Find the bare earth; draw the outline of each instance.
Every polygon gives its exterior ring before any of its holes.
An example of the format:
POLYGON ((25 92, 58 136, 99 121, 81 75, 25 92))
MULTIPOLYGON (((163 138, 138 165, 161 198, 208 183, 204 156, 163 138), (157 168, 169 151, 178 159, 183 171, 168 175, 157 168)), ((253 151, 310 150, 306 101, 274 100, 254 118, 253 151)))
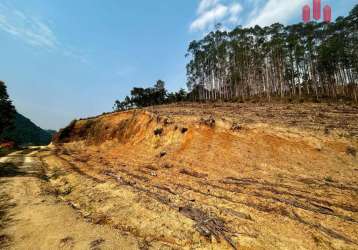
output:
POLYGON ((155 107, 140 111, 131 111, 106 115, 90 119, 78 121, 56 138, 54 145, 17 152, 0 160, 0 248, 9 249, 358 249, 358 107, 354 106, 319 104, 204 104, 187 104, 155 107))
MULTIPOLYGON (((74 249, 110 249, 131 249, 137 246, 136 240, 129 236, 126 236, 108 226, 99 226, 84 220, 82 216, 75 210, 63 202, 51 195, 44 193, 48 185, 39 158, 30 153, 24 152, 17 152, 7 157, 1 159, 2 168, 0 201, 2 232, 0 247, 2 249, 74 249)), ((33 153, 39 150, 35 148, 33 153)))

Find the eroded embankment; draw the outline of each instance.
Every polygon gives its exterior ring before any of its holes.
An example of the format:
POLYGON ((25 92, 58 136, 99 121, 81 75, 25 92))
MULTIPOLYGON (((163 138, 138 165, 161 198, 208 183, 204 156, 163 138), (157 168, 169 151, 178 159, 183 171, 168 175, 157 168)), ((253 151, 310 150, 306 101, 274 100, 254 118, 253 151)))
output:
POLYGON ((233 119, 225 117, 199 116, 192 115, 171 117, 144 111, 130 111, 73 122, 54 139, 55 147, 51 153, 44 153, 40 156, 47 167, 54 193, 66 201, 96 223, 108 224, 121 231, 130 233, 140 238, 146 247, 156 249, 161 247, 205 249, 211 247, 218 249, 245 247, 249 249, 280 249, 301 247, 307 249, 321 248, 354 249, 358 246, 357 160, 353 152, 358 145, 356 141, 297 129, 274 126, 262 123, 238 125, 233 119))

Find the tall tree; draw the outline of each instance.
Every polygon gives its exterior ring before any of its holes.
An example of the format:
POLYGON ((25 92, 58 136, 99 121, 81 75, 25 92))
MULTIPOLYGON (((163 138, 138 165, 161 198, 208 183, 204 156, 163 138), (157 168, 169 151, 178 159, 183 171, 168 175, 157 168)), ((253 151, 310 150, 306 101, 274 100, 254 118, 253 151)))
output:
POLYGON ((311 97, 316 99, 321 97, 338 98, 348 98, 357 101, 358 79, 358 7, 357 4, 346 18, 340 17, 333 23, 324 23, 311 22, 306 24, 302 23, 286 26, 277 23, 267 27, 256 26, 251 28, 243 28, 239 26, 230 32, 217 30, 210 33, 200 40, 191 42, 188 49, 189 62, 187 66, 187 84, 192 100, 213 100, 240 99, 244 100, 251 97, 270 98, 274 96, 282 98, 302 98, 311 97))
POLYGON ((4 131, 5 129, 10 128, 12 127, 16 112, 15 108, 12 103, 7 92, 7 88, 4 82, 0 81, 0 136, 4 131))
POLYGON ((166 98, 167 92, 165 88, 165 82, 161 80, 158 80, 154 86, 155 92, 154 90, 155 100, 155 104, 160 104, 164 103, 164 102, 166 98))

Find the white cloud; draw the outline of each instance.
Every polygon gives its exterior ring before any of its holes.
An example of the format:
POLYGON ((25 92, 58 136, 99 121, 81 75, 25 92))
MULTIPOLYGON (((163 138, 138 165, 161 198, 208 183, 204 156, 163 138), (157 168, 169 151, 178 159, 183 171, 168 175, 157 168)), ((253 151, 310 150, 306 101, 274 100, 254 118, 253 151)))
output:
POLYGON ((6 6, 0 3, 0 29, 22 40, 31 45, 45 48, 50 49, 54 49, 58 47, 59 43, 54 33, 48 25, 38 19, 33 17, 27 16, 22 12, 18 10, 13 10, 6 6))
POLYGON ((215 24, 221 23, 223 28, 229 30, 236 25, 241 24, 246 27, 251 27, 256 25, 267 26, 277 22, 284 24, 288 24, 292 20, 296 20, 301 14, 302 6, 307 3, 308 0, 199 0, 196 19, 190 24, 190 31, 208 32, 214 28, 215 24), (245 12, 242 11, 245 7, 245 12))
POLYGON ((191 30, 201 30, 205 29, 208 25, 218 21, 227 15, 228 8, 225 6, 221 5, 217 5, 212 9, 208 10, 201 15, 193 22, 192 23, 190 27, 191 30))
POLYGON ((235 3, 231 5, 229 9, 230 14, 229 21, 233 24, 237 24, 239 21, 239 14, 243 9, 243 8, 240 4, 236 3, 235 3))
MULTIPOLYGON (((246 25, 246 26, 250 27, 255 25, 266 26, 278 22, 285 24, 296 14, 299 13, 302 7, 308 0, 268 0, 266 4, 259 10, 257 5, 249 16, 249 20, 246 25)), ((250 0, 256 2, 260 2, 257 0, 250 0)))
POLYGON ((248 0, 250 5, 251 7, 252 5, 252 8, 249 14, 248 18, 255 18, 253 17, 257 16, 261 6, 264 6, 263 2, 266 2, 266 0, 248 0))
POLYGON ((241 5, 238 3, 233 3, 230 7, 230 13, 234 15, 235 15, 239 14, 242 10, 243 9, 241 5))
POLYGON ((225 4, 220 1, 222 0, 200 0, 197 12, 199 16, 191 23, 190 28, 191 31, 204 31, 209 29, 213 27, 216 23, 220 23, 224 26, 232 24, 237 24, 239 21, 239 13, 244 9, 238 2, 234 2, 231 4, 225 4))
POLYGON ((199 4, 198 10, 198 14, 201 14, 208 9, 214 7, 212 6, 216 6, 218 4, 218 0, 201 0, 199 4))
POLYGON ((75 58, 83 63, 87 63, 87 60, 83 54, 77 52, 73 49, 69 49, 69 47, 61 44, 53 29, 45 22, 36 17, 30 16, 19 10, 8 6, 4 4, 0 3, 0 32, 1 30, 26 43, 32 46, 36 47, 50 51, 56 51, 61 53, 65 56, 75 58))

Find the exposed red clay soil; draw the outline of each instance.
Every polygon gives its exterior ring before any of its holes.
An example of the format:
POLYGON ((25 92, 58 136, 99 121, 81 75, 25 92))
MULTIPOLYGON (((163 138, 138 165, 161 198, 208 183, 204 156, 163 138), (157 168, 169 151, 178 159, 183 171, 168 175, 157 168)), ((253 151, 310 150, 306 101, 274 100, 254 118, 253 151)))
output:
POLYGON ((86 218, 94 223, 109 226, 138 240, 138 249, 345 249, 358 249, 358 162, 356 154, 358 147, 358 108, 354 106, 319 104, 185 104, 153 107, 147 109, 115 113, 73 122, 56 136, 53 147, 37 153, 43 163, 50 183, 46 190, 75 208, 86 218))

